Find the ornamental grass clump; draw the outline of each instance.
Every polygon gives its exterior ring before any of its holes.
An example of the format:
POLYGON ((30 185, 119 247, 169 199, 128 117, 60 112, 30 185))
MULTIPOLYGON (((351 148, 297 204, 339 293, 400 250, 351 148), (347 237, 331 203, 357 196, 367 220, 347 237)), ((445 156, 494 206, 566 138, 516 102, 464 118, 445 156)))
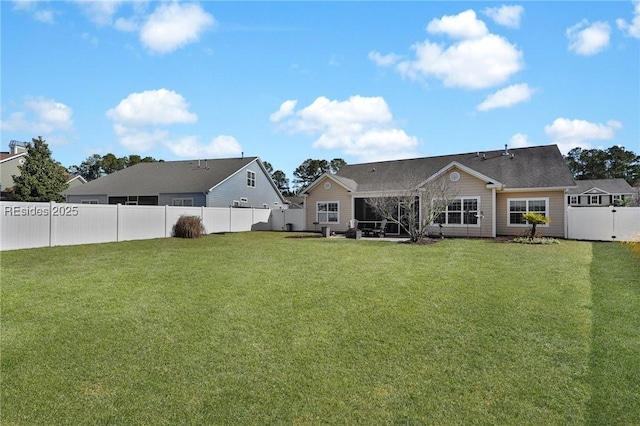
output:
POLYGON ((200 238, 205 232, 204 226, 203 226, 201 218, 197 216, 182 215, 175 224, 173 228, 173 236, 181 238, 200 238))

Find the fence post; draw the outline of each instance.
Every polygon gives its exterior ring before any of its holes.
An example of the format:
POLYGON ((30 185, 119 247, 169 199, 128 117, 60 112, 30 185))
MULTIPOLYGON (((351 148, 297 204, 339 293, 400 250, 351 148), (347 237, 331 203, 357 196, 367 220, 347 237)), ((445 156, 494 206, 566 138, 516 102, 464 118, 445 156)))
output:
POLYGON ((168 205, 165 204, 164 209, 164 237, 166 238, 168 237, 167 233, 168 225, 168 205))
POLYGON ((49 212, 49 247, 53 247, 55 242, 54 233, 55 229, 55 223, 54 216, 53 212, 55 204, 56 204, 55 201, 50 201, 49 212))
POLYGON ((120 235, 121 231, 120 227, 121 219, 121 214, 120 210, 121 204, 119 203, 117 204, 116 205, 116 242, 120 242, 120 235))

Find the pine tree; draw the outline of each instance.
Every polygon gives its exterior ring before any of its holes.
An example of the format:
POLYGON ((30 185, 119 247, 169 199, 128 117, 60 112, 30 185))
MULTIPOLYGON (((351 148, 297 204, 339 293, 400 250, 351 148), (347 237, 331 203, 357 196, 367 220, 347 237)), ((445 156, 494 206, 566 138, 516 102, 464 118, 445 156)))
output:
POLYGON ((28 143, 24 163, 18 167, 21 174, 18 176, 13 175, 14 181, 14 185, 11 199, 16 201, 37 202, 47 202, 51 201, 64 202, 66 198, 61 194, 68 186, 64 167, 51 158, 51 152, 42 137, 32 139, 32 143, 28 143))

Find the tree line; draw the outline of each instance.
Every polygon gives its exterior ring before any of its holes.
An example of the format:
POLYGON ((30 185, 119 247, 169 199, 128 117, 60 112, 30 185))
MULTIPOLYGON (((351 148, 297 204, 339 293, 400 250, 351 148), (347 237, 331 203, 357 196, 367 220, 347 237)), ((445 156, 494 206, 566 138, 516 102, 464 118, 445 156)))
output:
POLYGON ((619 146, 613 146, 605 150, 597 149, 584 149, 577 147, 572 149, 564 158, 566 163, 576 180, 607 179, 620 178, 624 179, 632 186, 640 186, 640 156, 632 151, 619 146))

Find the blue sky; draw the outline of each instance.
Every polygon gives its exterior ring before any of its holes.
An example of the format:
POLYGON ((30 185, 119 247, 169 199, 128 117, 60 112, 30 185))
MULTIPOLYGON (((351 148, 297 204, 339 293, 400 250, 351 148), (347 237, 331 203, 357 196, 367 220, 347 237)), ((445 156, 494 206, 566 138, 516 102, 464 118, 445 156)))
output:
POLYGON ((28 141, 41 134, 47 141, 55 159, 67 167, 78 164, 92 154, 139 155, 168 160, 257 156, 293 178, 292 171, 307 158, 343 158, 349 163, 468 152, 557 143, 563 153, 576 146, 603 149, 617 144, 640 154, 640 3, 631 1, 601 2, 303 2, 31 1, 1 1, 1 123, 3 152, 12 139, 28 141))

